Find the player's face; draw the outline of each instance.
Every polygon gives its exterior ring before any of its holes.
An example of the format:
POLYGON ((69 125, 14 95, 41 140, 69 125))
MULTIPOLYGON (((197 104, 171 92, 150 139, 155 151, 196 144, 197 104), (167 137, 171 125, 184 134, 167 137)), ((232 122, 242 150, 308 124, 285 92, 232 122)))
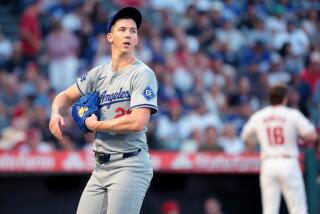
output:
POLYGON ((107 36, 109 42, 117 49, 121 52, 125 53, 132 52, 134 48, 138 43, 137 27, 135 22, 131 19, 120 19, 116 21, 116 22, 113 26, 111 31, 107 36))

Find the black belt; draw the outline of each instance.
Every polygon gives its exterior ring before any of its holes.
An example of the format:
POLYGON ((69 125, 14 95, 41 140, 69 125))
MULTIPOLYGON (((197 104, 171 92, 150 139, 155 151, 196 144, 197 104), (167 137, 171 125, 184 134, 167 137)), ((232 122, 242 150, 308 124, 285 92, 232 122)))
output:
MULTIPOLYGON (((100 164, 102 164, 106 163, 110 161, 112 155, 110 154, 105 153, 95 152, 95 157, 96 161, 100 164)), ((132 152, 124 153, 122 155, 122 159, 124 159, 130 157, 137 156, 141 151, 141 149, 139 149, 137 150, 132 152)))

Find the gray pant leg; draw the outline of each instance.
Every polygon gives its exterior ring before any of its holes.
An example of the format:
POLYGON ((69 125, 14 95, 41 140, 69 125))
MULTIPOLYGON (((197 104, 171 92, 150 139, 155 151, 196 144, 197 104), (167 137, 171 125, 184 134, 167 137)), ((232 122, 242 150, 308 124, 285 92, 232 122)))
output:
POLYGON ((144 198, 148 188, 153 175, 152 170, 146 171, 141 171, 129 170, 127 169, 120 172, 118 172, 114 179, 116 182, 111 185, 108 189, 108 201, 107 214, 139 214, 142 204, 144 198))
POLYGON ((102 188, 99 181, 97 179, 94 174, 92 174, 81 196, 77 211, 77 214, 99 214, 106 213, 107 201, 107 194, 106 190, 102 188))

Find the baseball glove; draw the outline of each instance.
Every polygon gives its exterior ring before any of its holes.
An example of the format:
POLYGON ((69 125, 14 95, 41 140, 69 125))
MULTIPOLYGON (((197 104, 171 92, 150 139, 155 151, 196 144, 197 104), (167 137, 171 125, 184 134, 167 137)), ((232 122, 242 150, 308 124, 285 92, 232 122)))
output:
POLYGON ((72 106, 72 116, 74 120, 78 127, 86 133, 91 131, 86 127, 85 122, 86 118, 92 116, 90 115, 95 114, 99 120, 100 107, 99 109, 99 106, 100 102, 99 95, 97 92, 90 92, 75 102, 72 106))

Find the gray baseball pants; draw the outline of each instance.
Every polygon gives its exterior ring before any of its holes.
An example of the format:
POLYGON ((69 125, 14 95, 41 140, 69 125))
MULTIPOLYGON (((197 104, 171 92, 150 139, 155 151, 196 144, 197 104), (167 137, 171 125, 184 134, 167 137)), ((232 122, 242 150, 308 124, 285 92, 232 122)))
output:
POLYGON ((95 168, 82 194, 77 210, 77 214, 139 214, 142 204, 144 198, 153 176, 152 164, 149 155, 147 151, 142 151, 136 156, 123 159, 121 158, 113 159, 111 155, 111 160, 104 164, 97 163, 95 168))

